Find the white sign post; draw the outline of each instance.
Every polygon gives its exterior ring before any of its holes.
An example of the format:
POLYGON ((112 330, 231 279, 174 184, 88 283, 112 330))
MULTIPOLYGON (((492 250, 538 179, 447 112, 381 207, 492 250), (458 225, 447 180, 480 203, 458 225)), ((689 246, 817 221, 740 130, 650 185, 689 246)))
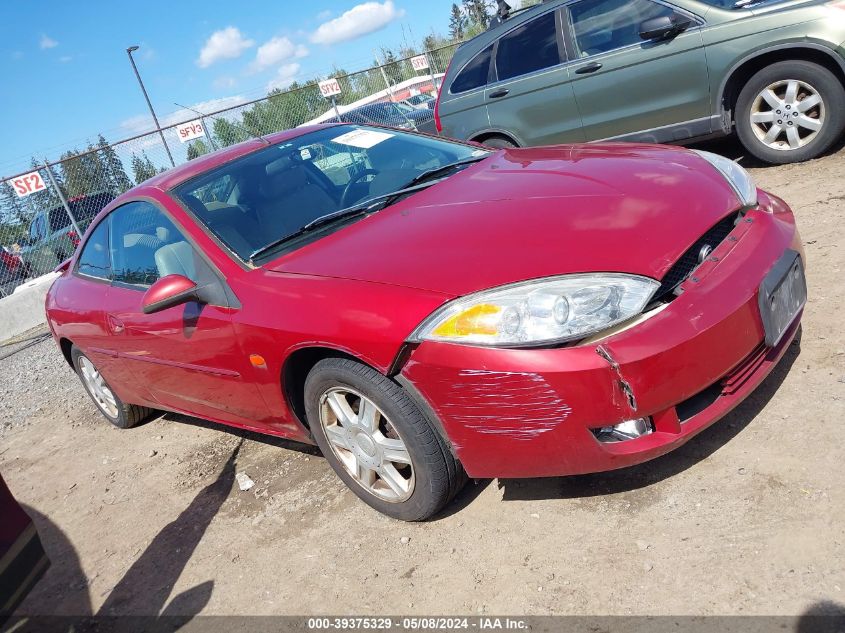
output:
POLYGON ((335 78, 333 78, 322 81, 320 81, 318 85, 322 95, 325 98, 330 98, 342 93, 339 81, 335 78))
POLYGON ((205 136, 206 132, 202 121, 198 119, 181 124, 177 126, 176 130, 179 140, 183 143, 205 136))
POLYGON ((38 171, 34 171, 11 179, 11 184, 19 198, 22 198, 32 194, 47 189, 43 179, 38 171))
POLYGON ((429 63, 426 55, 424 54, 411 58, 411 65, 415 71, 420 71, 429 69, 429 63))
POLYGON ((335 78, 331 78, 318 83, 320 91, 323 97, 327 99, 331 99, 332 105, 335 111, 337 122, 341 122, 341 118, 335 97, 341 93, 341 87, 338 80, 335 78))

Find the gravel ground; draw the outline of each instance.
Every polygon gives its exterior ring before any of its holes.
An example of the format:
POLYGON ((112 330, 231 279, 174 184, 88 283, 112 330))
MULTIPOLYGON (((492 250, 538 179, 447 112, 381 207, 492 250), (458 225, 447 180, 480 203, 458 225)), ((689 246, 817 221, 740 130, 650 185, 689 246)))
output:
MULTIPOLYGON (((472 482, 443 516, 425 524, 401 524, 372 512, 347 491, 313 449, 170 414, 127 432, 110 428, 99 416, 51 340, 39 343, 0 361, 4 381, 0 420, 0 470, 12 490, 34 515, 54 565, 20 609, 25 614, 315 614, 319 613, 712 614, 797 614, 844 608, 845 498, 839 474, 844 455, 836 430, 845 418, 845 285, 841 282, 845 256, 845 156, 842 152, 809 164, 775 168, 752 167, 759 184, 785 198, 795 209, 807 252, 810 293, 801 345, 794 344, 770 378, 736 411, 675 453, 635 468, 599 475, 557 479, 472 482), (244 471, 257 483, 251 491, 239 491, 233 474, 244 471)), ((737 148, 729 143, 715 148, 731 154, 737 148)))

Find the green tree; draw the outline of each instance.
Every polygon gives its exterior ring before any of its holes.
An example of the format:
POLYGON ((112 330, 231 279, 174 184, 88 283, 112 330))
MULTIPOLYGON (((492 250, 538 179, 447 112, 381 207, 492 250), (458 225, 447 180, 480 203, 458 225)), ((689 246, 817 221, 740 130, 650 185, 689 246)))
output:
POLYGON ((133 153, 131 159, 131 167, 134 175, 135 181, 139 184, 155 176, 158 172, 145 152, 142 152, 142 158, 133 153))
POLYGON ((204 140, 200 139, 197 139, 190 143, 187 148, 187 160, 192 160, 210 152, 210 148, 204 140))
POLYGON ((97 145, 100 149, 101 159, 104 166, 111 191, 116 194, 120 194, 132 187, 132 182, 126 173, 124 166, 113 147, 109 145, 104 137, 100 133, 97 145))
POLYGON ((463 4, 464 12, 467 17, 467 23, 466 36, 471 37, 486 30, 490 24, 490 3, 486 0, 463 0, 463 4))
POLYGON ((449 32, 450 36, 453 41, 460 41, 464 39, 465 35, 465 30, 467 19, 461 9, 457 4, 453 3, 451 9, 449 24, 449 32))
POLYGON ((249 134, 240 127, 234 124, 230 121, 224 118, 215 118, 212 126, 214 137, 218 144, 223 147, 227 147, 246 140, 249 138, 249 134))

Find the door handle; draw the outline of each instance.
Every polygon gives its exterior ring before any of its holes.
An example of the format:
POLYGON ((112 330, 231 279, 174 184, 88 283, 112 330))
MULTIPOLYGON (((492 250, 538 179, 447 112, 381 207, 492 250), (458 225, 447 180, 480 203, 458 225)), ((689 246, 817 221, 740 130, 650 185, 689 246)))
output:
POLYGON ((492 99, 497 99, 505 96, 510 93, 508 89, 501 89, 496 91, 489 94, 489 98, 492 99))
POLYGON ((595 72, 601 69, 604 66, 598 62, 593 62, 579 68, 574 72, 577 74, 587 74, 595 72))
POLYGON ((123 333, 125 328, 123 322, 119 319, 113 315, 109 314, 107 318, 109 330, 114 334, 119 334, 123 333))

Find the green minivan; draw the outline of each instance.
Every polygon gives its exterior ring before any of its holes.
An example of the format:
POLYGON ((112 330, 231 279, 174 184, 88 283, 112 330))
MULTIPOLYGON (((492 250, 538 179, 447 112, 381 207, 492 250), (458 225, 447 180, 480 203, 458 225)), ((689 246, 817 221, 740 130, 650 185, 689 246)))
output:
POLYGON ((789 163, 815 158, 831 147, 845 127, 845 3, 801 0, 553 0, 510 14, 505 4, 491 29, 458 47, 445 76, 435 111, 438 129, 441 135, 480 142, 496 147, 531 146, 572 142, 605 140, 674 143, 735 132, 748 152, 768 163, 789 163))

